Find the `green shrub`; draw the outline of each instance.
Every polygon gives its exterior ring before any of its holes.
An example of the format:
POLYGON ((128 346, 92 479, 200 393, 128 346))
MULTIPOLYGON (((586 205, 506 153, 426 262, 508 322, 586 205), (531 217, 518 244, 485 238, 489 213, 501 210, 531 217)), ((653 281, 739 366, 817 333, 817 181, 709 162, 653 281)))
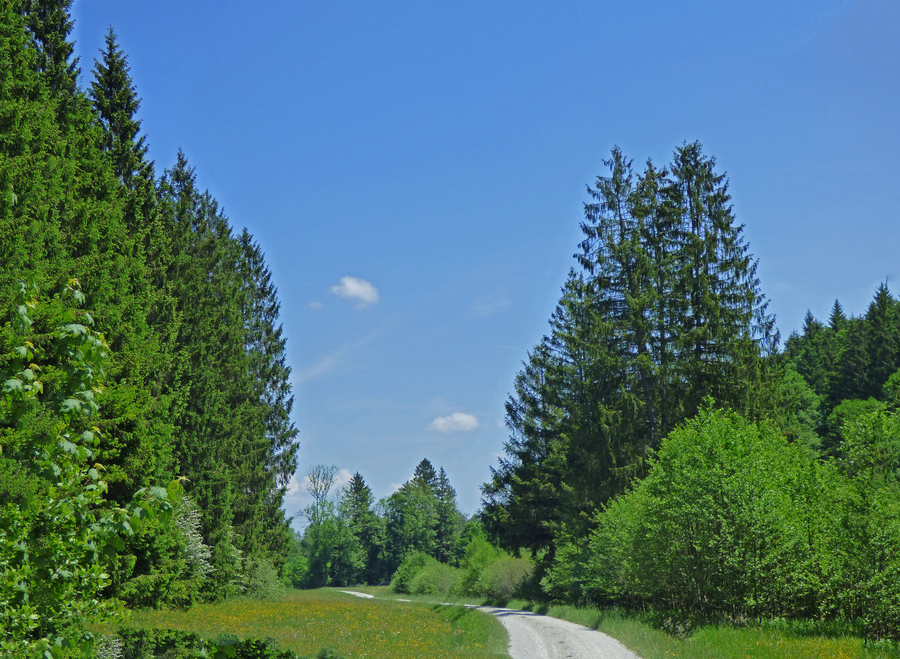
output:
POLYGON ((813 557, 823 519, 821 512, 834 477, 833 469, 821 468, 797 444, 791 444, 770 424, 757 425, 734 413, 707 409, 665 438, 647 477, 631 492, 611 503, 598 517, 598 527, 591 541, 591 589, 601 600, 625 595, 646 598, 658 608, 690 611, 700 616, 739 612, 750 617, 781 612, 808 601, 821 589, 823 576, 813 557))
POLYGON ((245 572, 244 576, 245 586, 245 594, 253 599, 268 600, 273 600, 282 596, 284 592, 284 585, 270 561, 263 558, 249 559, 245 564, 245 572))
POLYGON ((294 553, 289 556, 282 569, 282 581, 286 587, 301 588, 305 581, 309 570, 309 561, 302 553, 294 553))
POLYGON ((460 581, 463 571, 438 562, 424 566, 413 579, 410 585, 410 594, 445 595, 452 590, 460 581))
POLYGON ((465 550, 461 563, 463 574, 458 587, 460 594, 471 595, 480 595, 477 585, 484 569, 501 555, 500 551, 486 540, 483 536, 475 535, 465 550))
POLYGON ((120 628, 117 635, 121 640, 121 659, 151 659, 165 655, 169 659, 195 659, 204 645, 202 639, 196 634, 166 629, 138 629, 120 628))
POLYGON ((226 633, 220 634, 212 641, 206 643, 196 634, 181 631, 165 629, 136 629, 120 628, 118 631, 120 659, 195 659, 202 656, 204 648, 208 657, 224 656, 233 659, 295 659, 294 653, 280 649, 275 639, 249 639, 241 640, 235 635, 226 633))
POLYGON ((393 592, 400 593, 409 594, 412 582, 416 575, 428 565, 437 565, 438 561, 432 557, 422 552, 412 552, 407 554, 394 574, 391 581, 391 588, 393 592))
POLYGON ((346 659, 344 655, 340 654, 337 650, 330 646, 326 646, 321 649, 316 656, 316 659, 346 659))
POLYGON ((533 576, 533 563, 528 559, 502 555, 486 565, 479 578, 475 587, 478 594, 493 600, 508 600, 522 593, 533 576))
POLYGON ((679 620, 774 617, 859 621, 867 638, 898 637, 900 619, 900 417, 882 410, 862 413, 844 423, 839 462, 815 460, 797 444, 791 444, 769 423, 756 424, 730 412, 707 409, 664 439, 646 478, 627 494, 610 503, 598 517, 587 551, 574 546, 558 553, 543 585, 563 591, 581 588, 583 597, 603 605, 613 602, 651 606, 664 619, 679 620))

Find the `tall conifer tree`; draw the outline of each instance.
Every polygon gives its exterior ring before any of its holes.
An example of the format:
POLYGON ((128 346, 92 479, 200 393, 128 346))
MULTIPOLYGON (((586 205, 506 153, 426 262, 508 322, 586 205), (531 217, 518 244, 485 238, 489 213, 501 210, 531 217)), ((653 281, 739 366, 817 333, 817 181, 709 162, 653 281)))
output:
POLYGON ((75 95, 77 87, 77 79, 80 72, 78 65, 78 58, 72 58, 74 44, 68 40, 74 23, 70 16, 72 0, 23 0, 20 6, 26 18, 28 27, 38 54, 35 64, 37 71, 44 77, 51 92, 55 94, 75 95))
POLYGON ((900 305, 891 294, 886 284, 882 283, 878 288, 865 316, 866 347, 868 352, 867 383, 863 397, 880 397, 885 383, 900 367, 900 305))
POLYGON ((576 257, 585 272, 571 273, 551 323, 551 332, 530 355, 507 406, 507 421, 511 434, 504 457, 484 488, 483 522, 488 531, 510 549, 553 550, 554 540, 561 532, 583 538, 598 507, 644 472, 646 456, 675 425, 696 412, 705 395, 745 412, 759 415, 769 402, 756 399, 765 372, 762 359, 774 349, 778 339, 755 273, 756 267, 731 209, 725 176, 715 172, 714 160, 704 155, 698 142, 677 148, 671 168, 658 170, 649 161, 642 176, 634 177, 631 164, 617 147, 606 162, 610 175, 597 178, 581 227, 585 238, 576 257))
POLYGON ((105 48, 101 49, 101 59, 94 61, 93 78, 89 91, 89 96, 100 119, 105 133, 104 148, 110 155, 117 175, 129 189, 134 187, 133 178, 153 179, 152 165, 146 158, 148 149, 145 143, 146 137, 140 134, 141 122, 136 117, 140 104, 130 73, 127 57, 119 46, 114 29, 110 27, 105 37, 105 48))
POLYGON ((715 160, 703 154, 700 144, 695 142, 676 148, 671 169, 675 194, 674 202, 680 217, 680 233, 683 242, 678 251, 679 267, 674 299, 680 302, 676 324, 680 374, 688 389, 684 412, 687 417, 696 412, 703 397, 710 395, 716 400, 744 412, 756 412, 751 398, 758 382, 754 373, 759 355, 773 352, 777 341, 773 318, 766 313, 767 303, 759 288, 756 265, 742 236, 743 225, 737 225, 732 209, 726 176, 715 172, 715 160))

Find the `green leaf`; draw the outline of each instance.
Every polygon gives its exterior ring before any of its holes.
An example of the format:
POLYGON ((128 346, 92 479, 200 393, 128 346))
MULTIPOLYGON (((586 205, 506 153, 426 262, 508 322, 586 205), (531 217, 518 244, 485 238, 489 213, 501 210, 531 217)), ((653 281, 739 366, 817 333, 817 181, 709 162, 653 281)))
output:
POLYGON ((157 500, 166 500, 168 496, 168 493, 166 489, 158 486, 154 486, 149 488, 148 492, 151 497, 157 500))
POLYGON ((15 377, 10 379, 6 380, 3 386, 3 392, 6 393, 6 392, 21 391, 23 388, 23 382, 15 377))
POLYGON ((60 328, 61 333, 68 334, 79 336, 80 335, 88 335, 88 329, 84 325, 77 323, 71 323, 64 325, 60 328))
POLYGON ((60 411, 64 412, 75 411, 79 411, 84 403, 76 399, 72 398, 69 398, 64 400, 60 406, 60 411))

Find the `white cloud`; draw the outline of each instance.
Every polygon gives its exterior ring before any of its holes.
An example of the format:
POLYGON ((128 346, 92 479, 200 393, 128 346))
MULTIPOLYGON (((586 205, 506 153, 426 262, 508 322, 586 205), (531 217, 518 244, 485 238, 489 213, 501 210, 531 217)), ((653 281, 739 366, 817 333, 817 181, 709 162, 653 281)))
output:
POLYGON ((322 302, 318 301, 309 301, 306 306, 310 309, 315 310, 321 309, 323 306, 322 302))
POLYGON ((428 429, 443 433, 462 431, 470 431, 479 427, 479 423, 476 417, 471 414, 456 412, 451 415, 437 418, 429 424, 428 429))
POLYGON ((348 277, 342 277, 339 284, 331 287, 330 292, 341 297, 357 300, 357 308, 362 308, 371 305, 378 301, 379 297, 379 290, 369 282, 359 278, 346 276, 348 277))

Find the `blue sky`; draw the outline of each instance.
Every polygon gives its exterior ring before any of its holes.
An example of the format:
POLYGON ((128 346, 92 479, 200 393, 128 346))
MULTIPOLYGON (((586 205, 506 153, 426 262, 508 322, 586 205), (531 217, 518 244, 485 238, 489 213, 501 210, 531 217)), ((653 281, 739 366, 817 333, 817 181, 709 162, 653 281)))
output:
POLYGON ((863 313, 879 282, 900 278, 900 191, 895 154, 900 153, 900 4, 893 0, 614 2, 248 2, 74 0, 76 50, 82 59, 84 85, 108 25, 117 31, 143 103, 139 114, 158 170, 171 166, 180 147, 237 228, 247 226, 262 245, 279 290, 295 396, 294 419, 301 433, 301 465, 286 507, 291 514, 305 502, 299 482, 312 463, 336 464, 345 476, 358 470, 381 497, 407 479, 423 456, 446 469, 465 513, 477 510, 480 489, 506 438, 503 405, 527 350, 541 338, 576 250, 586 185, 603 173, 601 162, 617 144, 639 164, 649 157, 666 164, 675 145, 698 138, 730 178, 736 214, 759 264, 759 277, 784 336, 799 326, 807 309, 824 318, 837 297, 851 314, 863 313))

